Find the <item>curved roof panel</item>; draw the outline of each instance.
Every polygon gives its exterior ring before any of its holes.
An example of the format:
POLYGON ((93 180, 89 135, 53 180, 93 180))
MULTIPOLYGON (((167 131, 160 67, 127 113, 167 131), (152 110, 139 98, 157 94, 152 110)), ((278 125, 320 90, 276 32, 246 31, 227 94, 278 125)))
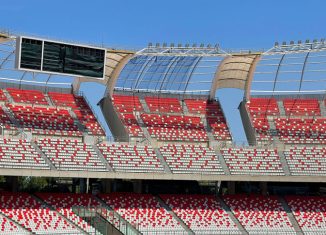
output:
POLYGON ((115 89, 120 90, 130 90, 149 91, 175 93, 190 93, 209 94, 214 76, 218 66, 224 57, 220 56, 213 57, 193 56, 144 55, 138 55, 131 59, 122 70, 118 78, 115 89))
POLYGON ((305 52, 273 54, 267 55, 262 55, 260 60, 256 67, 251 87, 251 94, 257 95, 270 94, 289 94, 293 93, 298 94, 300 93, 305 94, 325 94, 326 90, 326 51, 305 51, 305 52))

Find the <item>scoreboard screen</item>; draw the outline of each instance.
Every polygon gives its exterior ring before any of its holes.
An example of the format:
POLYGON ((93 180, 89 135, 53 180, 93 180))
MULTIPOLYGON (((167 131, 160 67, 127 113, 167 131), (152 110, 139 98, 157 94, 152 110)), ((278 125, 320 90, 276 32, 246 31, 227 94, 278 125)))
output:
POLYGON ((105 49, 70 44, 33 38, 21 37, 17 41, 16 66, 18 69, 27 70, 34 70, 39 72, 56 73, 75 76, 90 77, 100 79, 104 79, 105 57, 105 49))

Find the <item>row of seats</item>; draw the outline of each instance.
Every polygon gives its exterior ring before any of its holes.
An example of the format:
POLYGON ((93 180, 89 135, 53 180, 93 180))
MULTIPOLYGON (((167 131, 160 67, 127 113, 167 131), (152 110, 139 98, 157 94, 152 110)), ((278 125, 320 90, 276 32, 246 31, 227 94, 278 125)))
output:
POLYGON ((172 144, 160 147, 160 151, 166 162, 170 168, 173 173, 181 174, 185 173, 210 174, 225 174, 220 164, 219 159, 214 151, 210 148, 205 147, 201 146, 189 145, 170 145, 172 144))
POLYGON ((40 104, 41 105, 49 105, 44 95, 41 91, 35 90, 24 90, 13 88, 8 88, 5 90, 7 90, 12 98, 13 98, 14 102, 19 103, 40 104))
POLYGON ((176 98, 171 98, 151 97, 145 97, 145 100, 150 112, 171 113, 182 113, 183 111, 182 106, 181 108, 180 101, 176 98))
POLYGON ((259 149, 227 148, 223 148, 221 152, 229 169, 231 174, 235 174, 237 175, 241 174, 256 175, 284 175, 284 173, 280 159, 276 149, 259 149))

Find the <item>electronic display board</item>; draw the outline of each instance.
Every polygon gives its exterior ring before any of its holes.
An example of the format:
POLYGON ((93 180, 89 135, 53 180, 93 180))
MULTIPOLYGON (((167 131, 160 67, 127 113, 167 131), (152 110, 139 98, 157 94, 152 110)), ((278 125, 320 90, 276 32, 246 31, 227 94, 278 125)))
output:
POLYGON ((16 68, 24 70, 33 70, 41 72, 62 74, 103 79, 105 72, 105 49, 64 43, 34 38, 20 37, 17 42, 16 63, 16 68))

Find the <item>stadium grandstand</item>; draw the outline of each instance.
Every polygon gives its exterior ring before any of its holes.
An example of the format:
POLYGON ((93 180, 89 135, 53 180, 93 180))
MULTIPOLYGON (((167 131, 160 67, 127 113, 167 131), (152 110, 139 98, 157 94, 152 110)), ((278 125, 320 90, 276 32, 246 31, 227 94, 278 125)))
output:
POLYGON ((126 50, 19 35, 3 32, 0 36, 0 235, 51 234, 128 234, 326 234, 326 61, 326 42, 322 40, 276 44, 268 50, 228 52, 217 45, 150 44, 141 50, 126 50), (242 122, 235 124, 243 128, 247 142, 239 144, 231 126, 235 125, 225 112, 226 108, 217 95, 222 88, 240 89, 244 95, 235 108, 242 122), (81 90, 82 85, 92 82, 105 86, 105 92, 95 108, 81 90))

